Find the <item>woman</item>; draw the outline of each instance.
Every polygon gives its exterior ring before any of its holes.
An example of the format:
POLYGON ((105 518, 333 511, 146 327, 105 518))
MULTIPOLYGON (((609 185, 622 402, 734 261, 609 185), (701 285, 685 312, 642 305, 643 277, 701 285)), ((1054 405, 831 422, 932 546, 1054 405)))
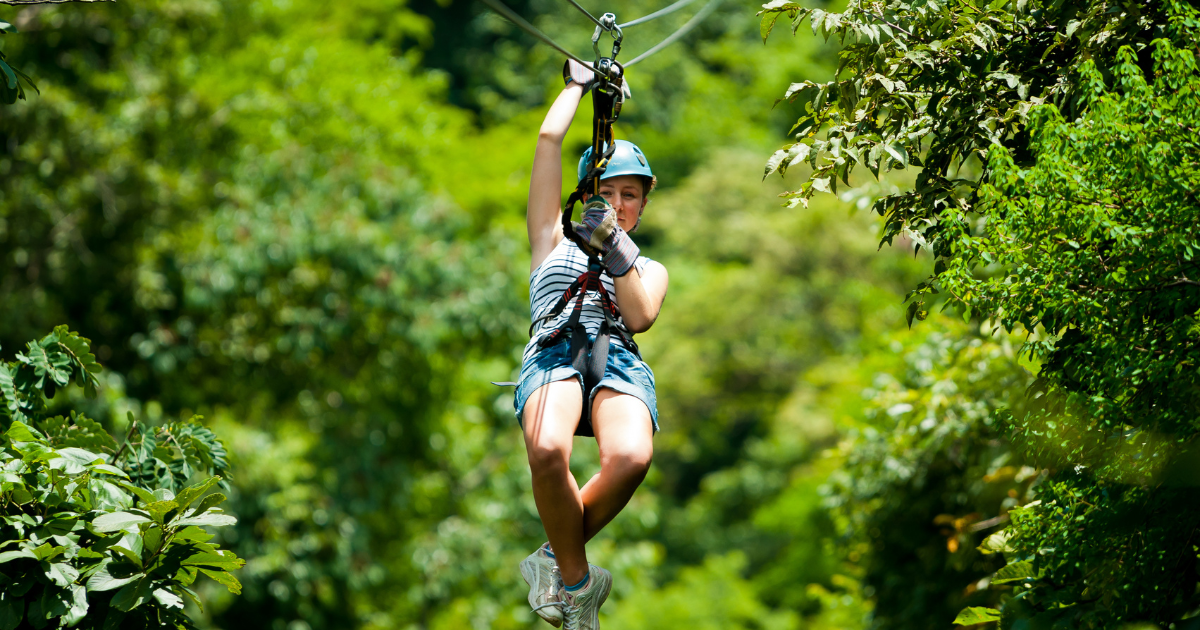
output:
MULTIPOLYGON (((521 563, 522 575, 530 585, 529 602, 536 612, 553 625, 591 630, 598 627, 598 612, 612 585, 610 572, 587 563, 585 544, 621 511, 643 480, 650 464, 657 414, 653 374, 626 338, 649 329, 655 322, 668 287, 668 273, 662 265, 641 256, 628 234, 636 230, 655 180, 643 153, 633 144, 620 140, 600 183, 599 198, 588 199, 582 223, 574 227, 586 242, 597 232, 603 267, 602 284, 622 315, 616 323, 622 334, 613 334, 604 375, 592 391, 584 392, 582 375, 572 367, 568 335, 559 343, 542 347, 541 340, 564 324, 571 309, 543 320, 568 285, 587 269, 587 256, 563 232, 561 220, 562 143, 580 101, 595 81, 591 70, 571 60, 564 70, 566 86, 549 110, 540 131, 533 164, 527 215, 528 236, 532 252, 530 287, 532 319, 538 324, 525 351, 515 405, 522 426, 532 475, 534 498, 549 541, 521 563), (599 448, 602 470, 580 489, 569 469, 570 454, 584 403, 591 406, 591 423, 599 448)), ((593 340, 605 318, 598 292, 586 297, 581 320, 593 340)), ((591 149, 580 159, 579 178, 586 172, 591 149)))

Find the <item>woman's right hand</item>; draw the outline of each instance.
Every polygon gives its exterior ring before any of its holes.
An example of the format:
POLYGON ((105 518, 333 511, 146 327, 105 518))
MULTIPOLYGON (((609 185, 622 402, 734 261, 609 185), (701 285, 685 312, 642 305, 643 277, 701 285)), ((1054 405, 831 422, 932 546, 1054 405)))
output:
MULTIPOLYGON (((593 69, 569 58, 564 64, 563 73, 565 85, 576 83, 583 87, 585 95, 598 83, 595 72, 593 69)), ((632 96, 627 82, 622 76, 621 81, 621 86, 623 94, 623 100, 629 100, 632 96)))
POLYGON ((583 86, 585 94, 593 88, 596 84, 596 75, 592 68, 586 66, 572 59, 568 59, 564 64, 563 75, 565 85, 569 85, 573 82, 583 86))

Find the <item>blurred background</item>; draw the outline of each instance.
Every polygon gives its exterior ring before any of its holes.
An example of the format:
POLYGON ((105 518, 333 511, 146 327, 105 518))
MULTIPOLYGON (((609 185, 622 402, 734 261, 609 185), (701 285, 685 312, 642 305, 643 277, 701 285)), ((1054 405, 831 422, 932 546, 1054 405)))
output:
MULTIPOLYGON (((120 435, 128 412, 149 422, 202 415, 229 447, 234 471, 230 510, 241 519, 223 541, 246 559, 241 597, 209 584, 203 627, 283 630, 536 628, 516 563, 543 541, 510 391, 487 383, 515 377, 529 321, 524 207, 536 130, 561 84, 561 57, 472 0, 143 0, 132 2, 0 8, 21 33, 4 37, 4 53, 42 89, 0 112, 0 347, 6 355, 63 322, 90 339, 105 370, 99 397, 77 403, 120 435)), ((784 210, 777 195, 806 173, 761 179, 764 160, 786 140, 798 106, 774 103, 793 81, 830 79, 837 49, 805 30, 762 43, 754 1, 730 0, 680 42, 628 71, 632 92, 615 132, 644 148, 660 181, 637 238, 645 254, 666 264, 673 282, 660 321, 638 340, 657 377, 661 422, 652 472, 625 512, 589 546, 590 561, 612 569, 616 584, 601 621, 611 629, 946 628, 961 607, 993 601, 978 582, 1004 563, 975 549, 1002 510, 1022 500, 1034 471, 1013 465, 991 416, 1027 379, 1009 340, 938 315, 908 331, 902 305, 903 293, 930 272, 931 261, 903 244, 879 248, 870 196, 898 182, 866 182, 849 194, 820 196, 811 209, 784 210)), ((591 24, 561 0, 513 0, 510 6, 572 50, 589 57, 591 24)), ((623 58, 630 59, 669 35, 699 9, 695 6, 626 31, 623 58)), ((614 0, 588 7, 626 21, 666 5, 614 0)), ((567 141, 568 174, 590 137, 586 103, 567 141)), ((582 481, 598 470, 595 443, 579 439, 573 466, 582 481)))

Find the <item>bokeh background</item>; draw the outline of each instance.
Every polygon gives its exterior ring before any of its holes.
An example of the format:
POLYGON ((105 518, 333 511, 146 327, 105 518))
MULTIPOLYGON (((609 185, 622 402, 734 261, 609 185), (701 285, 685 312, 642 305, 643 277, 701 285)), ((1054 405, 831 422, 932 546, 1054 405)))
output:
MULTIPOLYGON (((128 411, 149 422, 200 415, 228 444, 234 473, 229 511, 241 519, 222 541, 246 559, 241 597, 210 584, 199 620, 203 627, 264 630, 535 628, 516 564, 543 540, 509 391, 487 383, 516 375, 528 321, 524 204, 537 127, 561 84, 559 55, 472 0, 143 0, 0 9, 22 31, 3 42, 10 61, 33 77, 42 91, 0 111, 0 347, 6 355, 63 322, 91 339, 105 370, 99 398, 74 401, 120 434, 128 411)), ((880 248, 870 197, 905 181, 868 182, 842 196, 821 195, 808 210, 782 208, 777 194, 804 177, 800 169, 762 181, 764 159, 784 142, 799 106, 775 102, 793 81, 831 78, 837 45, 807 33, 761 40, 755 2, 728 0, 688 37, 629 71, 632 93, 616 133, 644 147, 660 180, 638 238, 644 253, 666 264, 673 280, 661 319, 639 342, 657 377, 661 422, 652 472, 629 506, 589 547, 590 559, 616 576, 602 623, 622 630, 864 628, 871 612, 888 627, 947 627, 961 606, 989 600, 972 586, 1003 563, 975 550, 996 511, 1022 500, 1034 471, 1013 465, 990 415, 1028 381, 1009 340, 935 314, 910 332, 903 312, 903 293, 928 273, 932 262, 903 243, 880 248)), ((590 52, 590 23, 560 0, 512 0, 515 10, 579 54, 590 52)), ((624 59, 632 58, 676 29, 698 9, 696 5, 626 32, 624 59)), ((661 6, 614 0, 591 8, 631 20, 661 6)), ((595 444, 580 439, 572 468, 586 480, 598 467, 595 444)), ((571 165, 589 140, 586 103, 566 143, 571 165)))

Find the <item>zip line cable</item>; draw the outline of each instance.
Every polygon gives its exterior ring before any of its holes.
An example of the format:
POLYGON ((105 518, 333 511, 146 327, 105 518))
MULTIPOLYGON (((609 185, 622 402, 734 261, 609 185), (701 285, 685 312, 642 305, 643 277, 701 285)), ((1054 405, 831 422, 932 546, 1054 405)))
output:
POLYGON ((575 0, 566 0, 599 27, 605 30, 609 29, 598 19, 591 14, 575 0))
POLYGON ((564 48, 513 11, 497 0, 480 0, 492 9, 525 31, 571 59, 594 71, 598 71, 592 62, 587 62, 564 48))
MULTIPOLYGON (((520 28, 571 59, 596 72, 601 72, 593 63, 584 60, 567 50, 498 0, 480 0, 485 4, 520 28)), ((621 64, 623 68, 627 68, 653 55, 672 44, 689 32, 715 10, 722 0, 711 0, 698 13, 672 34, 656 45, 627 63, 621 64)), ((685 6, 695 0, 681 0, 661 10, 625 24, 613 27, 619 32, 621 28, 642 23, 669 13, 685 6)), ((611 30, 589 13, 574 0, 567 0, 602 29, 611 30)))
POLYGON ((722 0, 711 0, 707 5, 700 10, 697 14, 674 33, 655 46, 628 62, 622 65, 627 68, 655 54, 670 45, 690 31, 717 8, 722 0))
POLYGON ((642 17, 617 26, 622 29, 647 22, 662 16, 671 13, 695 1, 693 0, 680 0, 660 10, 642 17))

